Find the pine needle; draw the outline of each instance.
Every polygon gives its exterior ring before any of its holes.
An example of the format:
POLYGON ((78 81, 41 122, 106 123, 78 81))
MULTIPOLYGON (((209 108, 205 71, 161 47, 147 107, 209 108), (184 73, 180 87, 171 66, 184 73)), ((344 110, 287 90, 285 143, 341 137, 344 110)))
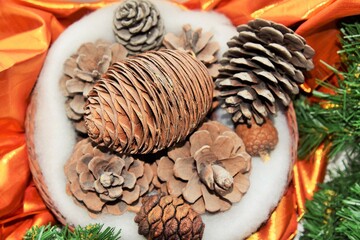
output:
POLYGON ((115 232, 114 228, 107 227, 104 231, 103 229, 103 225, 97 224, 93 225, 89 225, 85 227, 77 226, 72 233, 69 229, 67 225, 62 228, 55 226, 51 226, 50 224, 46 226, 35 226, 28 230, 24 236, 24 240, 54 240, 52 239, 61 240, 116 240, 120 239, 120 235, 121 231, 115 232))
POLYGON ((300 141, 298 155, 300 159, 305 159, 311 154, 323 143, 329 148, 329 157, 331 158, 346 149, 351 148, 360 141, 360 23, 345 24, 341 31, 344 35, 341 40, 342 48, 338 53, 342 55, 343 62, 348 72, 342 72, 331 66, 323 62, 326 66, 338 76, 338 87, 326 82, 319 82, 320 85, 331 90, 335 94, 330 94, 314 90, 312 95, 320 101, 311 105, 306 98, 301 98, 295 101, 295 107, 299 129, 300 141))
POLYGON ((343 171, 338 170, 335 178, 329 182, 320 185, 320 190, 315 193, 312 200, 306 202, 306 213, 304 216, 304 235, 300 238, 303 240, 311 239, 324 240, 334 240, 341 239, 360 240, 360 158, 359 149, 356 149, 357 153, 355 157, 352 153, 348 157, 352 159, 343 171))

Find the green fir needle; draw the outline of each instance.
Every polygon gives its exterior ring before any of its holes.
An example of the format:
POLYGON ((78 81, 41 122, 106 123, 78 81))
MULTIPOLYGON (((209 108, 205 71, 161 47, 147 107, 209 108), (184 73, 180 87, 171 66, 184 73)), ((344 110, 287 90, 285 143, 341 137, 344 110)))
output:
POLYGON ((28 230, 24 236, 24 240, 116 240, 120 239, 120 235, 121 231, 115 231, 114 228, 107 227, 106 229, 103 229, 103 225, 97 224, 93 225, 89 225, 85 227, 77 226, 73 232, 69 230, 68 226, 63 226, 65 227, 60 228, 56 226, 51 226, 50 224, 45 226, 35 226, 28 230))
POLYGON ((295 101, 295 107, 299 129, 300 141, 298 154, 300 159, 305 159, 311 154, 323 143, 329 148, 329 158, 333 157, 347 148, 351 148, 354 144, 358 144, 360 140, 360 32, 359 23, 354 24, 348 24, 342 29, 343 37, 341 40, 343 47, 339 53, 343 55, 344 62, 347 72, 341 72, 333 67, 325 63, 324 64, 338 76, 339 80, 338 82, 339 86, 335 86, 326 82, 319 82, 320 85, 331 90, 335 94, 330 94, 314 90, 312 95, 320 101, 311 105, 306 98, 301 98, 295 101))

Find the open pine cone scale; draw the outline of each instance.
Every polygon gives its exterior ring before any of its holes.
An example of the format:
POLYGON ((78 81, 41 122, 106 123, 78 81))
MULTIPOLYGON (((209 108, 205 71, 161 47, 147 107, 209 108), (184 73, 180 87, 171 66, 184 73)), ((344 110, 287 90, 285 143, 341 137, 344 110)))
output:
POLYGON ((224 211, 231 207, 231 203, 238 202, 246 191, 243 187, 249 184, 247 177, 251 167, 250 156, 246 153, 244 144, 238 136, 228 128, 216 122, 206 122, 199 129, 190 136, 189 140, 181 145, 171 148, 168 153, 156 162, 157 170, 155 174, 154 183, 155 187, 163 189, 163 183, 166 183, 166 191, 171 195, 178 197, 182 196, 187 202, 193 205, 194 209, 200 213, 207 211, 211 212, 224 211))
POLYGON ((91 216, 101 213, 121 214, 127 210, 137 210, 139 203, 139 198, 148 192, 153 178, 153 172, 150 166, 142 161, 129 156, 113 154, 101 150, 97 148, 93 148, 89 139, 84 139, 77 144, 70 160, 65 166, 65 171, 68 181, 67 185, 68 193, 74 197, 74 201, 79 205, 87 208, 91 216))
POLYGON ((85 126, 83 117, 84 113, 84 108, 88 94, 94 85, 106 71, 111 64, 126 58, 128 52, 121 44, 106 42, 102 40, 99 40, 94 43, 90 42, 80 46, 76 53, 66 60, 64 64, 64 74, 60 80, 60 85, 63 95, 67 97, 65 105, 67 115, 69 119, 73 121, 74 127, 81 136, 85 136, 87 133, 85 126))
POLYGON ((231 39, 228 43, 229 48, 220 61, 222 65, 219 76, 215 83, 220 92, 218 96, 224 100, 223 106, 232 116, 232 120, 236 123, 245 123, 250 126, 253 118, 258 125, 262 125, 267 117, 276 113, 280 106, 288 107, 291 101, 291 96, 295 95, 299 93, 299 85, 303 83, 305 78, 302 72, 310 70, 314 67, 311 59, 314 54, 314 50, 306 43, 305 39, 290 29, 280 24, 261 19, 255 19, 247 23, 237 27, 238 35, 231 39))
POLYGON ((210 74, 214 79, 218 74, 219 64, 216 63, 218 59, 216 55, 220 48, 220 45, 216 42, 210 42, 213 37, 213 33, 209 32, 203 32, 201 28, 198 28, 194 30, 192 28, 189 24, 183 26, 183 32, 178 36, 172 33, 167 33, 164 38, 163 43, 164 46, 169 49, 176 49, 185 51, 195 57, 203 63, 208 69, 210 74))
POLYGON ((113 21, 114 23, 114 28, 113 28, 115 35, 117 41, 122 44, 133 54, 139 53, 158 48, 161 44, 164 30, 164 24, 156 7, 151 2, 143 0, 127 0, 122 2, 116 11, 113 21))

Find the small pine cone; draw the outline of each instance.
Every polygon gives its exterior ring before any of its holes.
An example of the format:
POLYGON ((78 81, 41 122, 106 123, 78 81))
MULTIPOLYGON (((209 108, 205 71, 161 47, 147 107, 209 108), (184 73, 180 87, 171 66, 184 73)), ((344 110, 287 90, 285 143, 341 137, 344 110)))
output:
POLYGON ((152 165, 153 170, 156 169, 153 180, 153 185, 158 188, 175 197, 183 197, 186 202, 192 205, 192 208, 200 214, 206 211, 210 212, 225 211, 231 208, 232 203, 239 202, 250 186, 249 175, 251 167, 251 157, 245 150, 244 144, 240 137, 229 128, 215 121, 210 121, 205 123, 191 135, 188 141, 178 146, 175 146, 168 151, 167 156, 163 156, 152 165), (162 183, 166 183, 166 189, 162 183))
POLYGON ((275 149, 278 142, 278 134, 277 130, 270 119, 266 119, 266 122, 260 126, 256 124, 252 124, 250 127, 245 124, 240 124, 236 126, 236 132, 243 140, 245 144, 246 150, 251 156, 260 156, 262 160, 266 161, 270 159, 270 152, 275 149))
POLYGON ((218 74, 218 70, 221 65, 216 62, 218 61, 217 54, 220 48, 220 46, 218 42, 211 41, 213 34, 210 32, 202 32, 202 28, 198 28, 193 30, 189 24, 183 26, 183 32, 178 36, 172 33, 167 33, 164 37, 163 41, 163 45, 168 49, 176 49, 185 51, 193 55, 199 60, 208 68, 210 74, 214 79, 218 74))
POLYGON ((120 5, 115 12, 113 22, 114 26, 113 29, 117 42, 125 46, 131 54, 135 54, 151 50, 157 50, 161 45, 164 33, 164 24, 159 12, 155 6, 150 2, 146 0, 125 0, 120 5))
POLYGON ((158 194, 153 196, 145 197, 142 199, 143 204, 140 210, 135 217, 135 222, 139 224, 138 233, 145 236, 148 240, 175 240, 179 239, 188 240, 198 240, 202 239, 205 226, 200 216, 187 204, 181 199, 175 198, 171 196, 162 196, 158 194))
POLYGON ((200 62, 188 54, 182 51, 164 49, 140 54, 123 62, 115 63, 90 92, 85 111, 85 119, 90 139, 99 145, 108 147, 120 153, 146 153, 159 151, 185 139, 198 125, 204 119, 212 104, 213 82, 205 66, 200 62))
POLYGON ((96 147, 94 148, 89 139, 83 139, 76 144, 74 151, 70 159, 65 165, 64 171, 67 178, 67 193, 72 196, 75 202, 89 211, 90 215, 106 212, 112 214, 119 215, 123 213, 127 210, 138 210, 139 198, 148 192, 153 176, 151 166, 138 159, 134 159, 132 156, 119 155, 103 151, 96 147))
POLYGON ((220 70, 219 76, 215 83, 220 92, 218 96, 224 100, 223 106, 227 111, 233 115, 232 120, 236 123, 242 123, 251 124, 251 119, 254 119, 257 124, 261 125, 264 121, 266 117, 277 112, 279 104, 287 107, 291 101, 290 96, 298 94, 299 90, 298 85, 304 83, 304 76, 302 71, 307 71, 313 68, 312 58, 315 52, 306 42, 302 37, 283 25, 262 19, 255 19, 246 24, 237 27, 238 35, 233 38, 228 42, 229 50, 225 53, 223 59, 219 62, 223 65, 220 70))
POLYGON ((64 64, 64 74, 60 81, 60 86, 64 95, 67 99, 65 107, 68 118, 72 121, 77 132, 81 134, 87 134, 83 116, 85 103, 87 99, 87 95, 94 84, 108 68, 113 62, 119 61, 125 59, 127 55, 127 50, 121 45, 117 43, 110 43, 103 40, 99 40, 94 43, 91 42, 82 44, 75 54, 68 58, 64 64))

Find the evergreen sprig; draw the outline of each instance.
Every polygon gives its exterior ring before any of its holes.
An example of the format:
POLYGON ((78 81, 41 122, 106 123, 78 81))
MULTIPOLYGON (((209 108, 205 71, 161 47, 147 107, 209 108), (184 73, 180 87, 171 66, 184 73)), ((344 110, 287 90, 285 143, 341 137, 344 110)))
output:
POLYGON ((342 152, 349 152, 345 170, 338 170, 329 182, 319 185, 320 190, 314 194, 313 199, 306 202, 306 212, 304 216, 304 234, 300 239, 336 240, 341 239, 360 240, 360 129, 360 23, 343 24, 341 31, 343 35, 341 39, 342 48, 339 52, 343 64, 346 70, 342 72, 326 64, 339 78, 338 86, 323 82, 319 84, 329 89, 332 94, 322 92, 314 90, 312 95, 320 101, 312 104, 305 98, 301 98, 295 101, 295 105, 300 137, 298 153, 299 158, 303 159, 313 153, 323 142, 329 152, 327 156, 331 158, 342 152))
POLYGON ((306 98, 301 98, 295 101, 295 106, 299 130, 300 140, 298 154, 300 159, 304 159, 311 154, 323 143, 329 148, 329 157, 332 157, 348 148, 352 147, 360 141, 360 44, 360 23, 355 23, 351 24, 345 24, 341 31, 343 34, 341 41, 343 49, 338 52, 341 56, 347 72, 342 72, 324 63, 330 69, 339 77, 338 86, 323 82, 319 82, 320 85, 332 90, 333 94, 330 94, 314 90, 312 95, 321 101, 311 104, 306 98))
POLYGON ((24 236, 24 240, 116 240, 121 238, 120 236, 121 230, 115 232, 114 228, 107 227, 107 228, 103 230, 103 225, 98 224, 90 225, 84 227, 78 226, 72 231, 69 230, 68 225, 61 228, 57 226, 51 226, 50 224, 45 226, 35 226, 28 230, 24 236))
POLYGON ((337 232, 343 232, 343 234, 347 236, 348 239, 353 240, 360 240, 360 183, 355 183, 350 189, 351 195, 346 198, 343 202, 342 200, 343 206, 337 214, 342 220, 338 227, 336 229, 337 232))
POLYGON ((341 239, 360 240, 360 154, 354 152, 350 157, 351 159, 346 166, 345 170, 338 170, 335 177, 329 182, 320 185, 320 190, 315 193, 312 200, 306 202, 306 213, 304 216, 304 235, 300 238, 303 240, 313 239, 324 240, 334 240, 341 239), (353 154, 356 154, 355 158, 353 154))

